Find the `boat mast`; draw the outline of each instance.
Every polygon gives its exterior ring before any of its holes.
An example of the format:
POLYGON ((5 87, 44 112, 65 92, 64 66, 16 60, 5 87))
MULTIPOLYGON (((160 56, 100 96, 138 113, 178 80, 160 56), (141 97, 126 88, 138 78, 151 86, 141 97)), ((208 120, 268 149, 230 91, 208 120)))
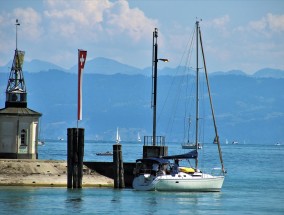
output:
POLYGON ((157 60, 158 50, 158 46, 157 42, 158 34, 158 30, 156 27, 153 33, 153 59, 152 64, 153 62, 152 83, 153 83, 152 90, 152 94, 153 98, 152 102, 153 114, 153 132, 152 136, 153 140, 153 146, 157 145, 156 144, 156 113, 157 95, 157 66, 158 58, 157 60))
MULTIPOLYGON (((199 120, 199 67, 198 62, 199 64, 198 53, 198 39, 199 25, 199 21, 196 21, 196 131, 195 138, 196 150, 198 150, 198 138, 199 120)), ((198 155, 195 160, 195 168, 197 171, 198 165, 198 155)))

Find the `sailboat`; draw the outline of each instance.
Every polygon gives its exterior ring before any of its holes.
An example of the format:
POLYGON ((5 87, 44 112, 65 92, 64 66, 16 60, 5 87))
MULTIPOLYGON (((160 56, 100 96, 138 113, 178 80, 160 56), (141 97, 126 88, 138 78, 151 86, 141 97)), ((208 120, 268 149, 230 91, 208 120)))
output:
POLYGON ((45 145, 45 144, 44 140, 39 139, 38 141, 38 145, 41 146, 45 145))
POLYGON ((121 140, 119 133, 119 131, 117 127, 116 140, 116 144, 119 144, 121 140))
POLYGON ((205 62, 200 28, 199 25, 199 21, 196 21, 196 54, 197 58, 196 63, 196 115, 196 125, 195 150, 189 152, 184 154, 178 155, 145 158, 136 160, 136 167, 134 171, 135 176, 132 184, 134 189, 140 191, 164 191, 187 192, 193 192, 197 191, 206 192, 218 192, 221 190, 225 176, 225 172, 220 145, 216 124, 214 114, 206 66, 205 62), (198 60, 198 46, 199 42, 201 47, 203 59, 203 64, 205 72, 207 87, 210 100, 210 104, 213 121, 214 123, 215 137, 218 147, 219 156, 221 165, 220 174, 216 175, 206 173, 200 170, 198 164, 198 122, 199 99, 198 90, 199 69, 198 60), (182 159, 195 159, 195 167, 180 166, 178 162, 182 159))
MULTIPOLYGON (((182 149, 196 149, 196 144, 194 142, 190 142, 189 138, 189 134, 191 125, 191 118, 189 118, 188 133, 188 137, 187 142, 182 144, 182 149)), ((200 143, 198 143, 198 147, 197 147, 198 149, 202 149, 202 144, 200 143)))
POLYGON ((139 133, 138 131, 137 141, 140 142, 141 142, 141 138, 139 133))

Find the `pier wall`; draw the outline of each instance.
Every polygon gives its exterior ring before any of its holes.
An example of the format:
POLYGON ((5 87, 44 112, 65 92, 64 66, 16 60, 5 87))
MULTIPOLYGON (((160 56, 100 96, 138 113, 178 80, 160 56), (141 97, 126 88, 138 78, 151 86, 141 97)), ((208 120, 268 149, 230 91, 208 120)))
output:
MULTIPOLYGON (((112 162, 83 162, 84 165, 102 175, 110 178, 114 179, 114 163, 112 162)), ((132 188, 132 182, 134 178, 134 176, 133 171, 135 167, 135 163, 125 162, 123 163, 124 169, 124 173, 125 187, 132 188)))

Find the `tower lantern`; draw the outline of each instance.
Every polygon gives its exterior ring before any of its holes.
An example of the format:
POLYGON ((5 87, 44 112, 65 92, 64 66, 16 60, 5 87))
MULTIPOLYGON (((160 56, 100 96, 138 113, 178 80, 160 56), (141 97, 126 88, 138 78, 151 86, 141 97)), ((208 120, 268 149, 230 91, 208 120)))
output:
POLYGON ((18 26, 21 26, 17 18, 16 21, 16 25, 15 23, 16 29, 16 48, 14 56, 13 63, 11 69, 7 87, 6 90, 6 98, 5 107, 22 107, 26 108, 27 106, 27 97, 26 88, 23 75, 22 68, 24 60, 24 56, 25 52, 23 51, 18 50, 18 26))
POLYGON ((6 108, 11 107, 21 107, 26 108, 27 106, 27 94, 26 89, 22 68, 24 60, 24 51, 20 51, 16 49, 12 66, 6 90, 6 99, 5 106, 6 108))

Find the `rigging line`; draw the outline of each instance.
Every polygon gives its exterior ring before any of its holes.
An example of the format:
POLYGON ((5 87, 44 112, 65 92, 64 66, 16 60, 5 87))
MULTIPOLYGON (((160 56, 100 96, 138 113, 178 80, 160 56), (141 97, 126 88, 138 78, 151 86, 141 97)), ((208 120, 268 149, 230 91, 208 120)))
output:
POLYGON ((171 107, 170 116, 172 116, 168 118, 168 121, 166 129, 167 134, 171 134, 173 124, 176 114, 178 108, 177 108, 179 103, 181 99, 180 100, 181 96, 181 89, 183 85, 183 79, 182 77, 184 76, 179 76, 181 77, 173 78, 175 79, 179 78, 179 83, 177 84, 178 88, 176 91, 176 93, 174 97, 175 98, 173 102, 172 109, 171 107))
POLYGON ((193 78, 190 78, 190 74, 187 74, 187 82, 185 92, 185 96, 184 101, 185 99, 184 112, 184 119, 185 117, 184 126, 184 141, 186 141, 186 132, 187 134, 187 142, 189 142, 189 139, 194 137, 192 132, 190 136, 190 128, 192 127, 191 122, 185 120, 187 120, 187 119, 191 121, 191 114, 193 111, 193 107, 195 103, 193 97, 194 92, 194 88, 195 84, 194 83, 193 84, 194 80, 193 78), (190 85, 190 89, 188 89, 189 87, 190 85))
MULTIPOLYGON (((187 92, 189 92, 189 90, 188 89, 191 81, 190 76, 191 75, 190 70, 193 72, 193 70, 191 70, 190 63, 192 58, 193 48, 193 44, 195 32, 195 28, 194 28, 191 38, 189 47, 187 44, 188 50, 185 65, 185 73, 183 77, 182 81, 180 85, 180 89, 176 92, 180 93, 175 97, 177 101, 175 106, 173 106, 172 111, 175 114, 172 114, 172 122, 176 118, 176 114, 178 110, 178 104, 181 100, 182 92, 182 88, 185 84, 184 99, 185 100, 184 105, 184 115, 183 115, 185 122, 184 120, 183 127, 184 130, 183 135, 184 133, 183 141, 186 142, 186 135, 189 143, 189 131, 190 127, 189 122, 187 124, 187 116, 189 116, 188 111, 189 104, 192 104, 190 98, 187 96, 192 94, 187 92)), ((173 128, 174 123, 172 123, 169 119, 168 126, 167 130, 171 129, 170 130, 171 133, 173 128)), ((190 93, 193 89, 193 85, 191 85, 191 90, 190 93)))
MULTIPOLYGON (((193 94, 191 94, 193 90, 193 85, 191 85, 191 89, 189 94, 188 92, 190 91, 188 90, 189 84, 189 77, 190 73, 188 72, 186 76, 186 81, 185 98, 186 103, 185 101, 184 112, 184 118, 185 116, 184 126, 184 141, 186 141, 186 130, 188 130, 187 135, 187 142, 189 142, 189 131, 191 122, 186 123, 186 120, 187 116, 190 117, 190 114, 188 113, 190 109, 189 107, 192 103, 190 99, 187 98, 191 98, 188 96, 193 94)), ((190 49, 189 49, 187 61, 186 65, 190 65, 191 58, 192 56, 193 48, 193 43, 195 28, 193 28, 194 30, 192 34, 191 41, 190 49)), ((190 118, 189 120, 191 120, 190 118)))
POLYGON ((178 85, 178 90, 176 91, 177 93, 175 97, 175 102, 173 102, 172 111, 171 117, 168 118, 168 121, 166 131, 169 135, 170 137, 172 132, 173 126, 173 122, 176 116, 177 109, 180 100, 184 79, 183 77, 188 75, 189 73, 188 71, 192 69, 186 65, 190 65, 190 61, 192 56, 193 44, 193 40, 195 33, 195 29, 193 28, 194 29, 191 35, 192 35, 191 39, 188 42, 186 46, 186 48, 182 56, 182 58, 178 67, 176 74, 173 79, 167 95, 167 97, 164 103, 163 108, 164 110, 165 104, 166 104, 170 94, 172 91, 171 89, 173 88, 174 84, 179 77, 180 79, 178 85), (186 62, 184 67, 181 66, 183 60, 184 58, 186 62), (176 75, 182 70, 182 74, 180 76, 176 75))
MULTIPOLYGON (((184 51, 181 59, 179 65, 175 71, 175 75, 174 73, 173 77, 178 77, 180 72, 181 74, 181 76, 186 73, 186 69, 188 68, 184 67, 181 67, 182 62, 185 57, 186 53, 189 57, 190 53, 187 54, 186 50, 192 50, 187 48, 187 47, 192 46, 192 40, 189 40, 187 44, 186 43, 186 47, 185 51, 184 51)), ((169 97, 171 90, 172 89, 176 78, 173 78, 171 82, 171 84, 168 91, 167 96, 163 104, 160 112, 158 116, 158 122, 160 118, 162 113, 163 113, 164 109, 169 98, 169 97)), ((193 32, 192 34, 194 34, 195 30, 195 28, 193 32)), ((190 57, 185 58, 187 59, 190 57)))
MULTIPOLYGON (((185 112, 184 115, 185 116, 184 119, 184 143, 186 140, 186 133, 187 135, 187 141, 189 144, 189 130, 191 126, 191 119, 189 115, 188 122, 187 121, 187 104, 189 103, 185 103, 184 112, 185 112)), ((186 83, 185 96, 185 100, 188 96, 188 93, 187 95, 188 89, 188 78, 189 78, 187 74, 186 79, 186 81, 187 85, 186 83)))
POLYGON ((180 80, 178 85, 178 89, 176 91, 176 95, 174 97, 175 99, 172 106, 171 111, 171 117, 168 118, 167 128, 166 129, 167 133, 172 134, 173 127, 174 125, 173 121, 177 118, 177 114, 179 107, 179 105, 182 99, 182 89, 184 85, 186 79, 183 77, 186 77, 186 75, 184 75, 180 77, 179 76, 180 80))
POLYGON ((226 172, 224 166, 223 160, 222 157, 222 153, 219 138, 216 123, 214 112, 212 99, 211 97, 209 81, 208 76, 206 65, 204 52, 203 48, 201 32, 199 28, 199 37, 201 48, 203 60, 205 73, 207 84, 208 91, 210 102, 211 109, 213 120, 215 132, 216 137, 217 141, 218 148, 220 160, 222 168, 222 172, 224 173, 226 172))
POLYGON ((204 75, 203 77, 201 70, 204 68, 199 67, 199 86, 198 91, 199 99, 198 97, 199 105, 199 114, 198 119, 200 120, 199 123, 203 126, 199 126, 198 133, 199 134, 198 137, 200 141, 200 142, 204 142, 204 132, 205 130, 204 127, 206 114, 205 116, 205 86, 204 75))

